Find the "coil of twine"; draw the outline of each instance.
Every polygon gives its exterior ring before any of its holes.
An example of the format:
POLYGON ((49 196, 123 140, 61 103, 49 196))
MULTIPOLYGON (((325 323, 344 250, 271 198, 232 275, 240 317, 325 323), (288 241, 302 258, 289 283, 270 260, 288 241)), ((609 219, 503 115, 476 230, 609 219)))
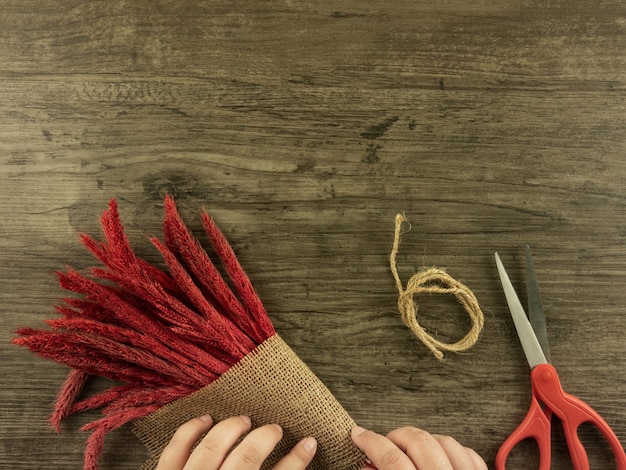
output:
POLYGON ((406 288, 402 285, 398 272, 396 260, 401 232, 402 224, 409 221, 401 214, 397 214, 395 220, 395 233, 393 245, 390 257, 390 266, 399 293, 398 308, 404 323, 415 335, 419 340, 429 348, 436 358, 442 360, 444 356, 442 351, 459 352, 466 351, 477 342, 484 324, 484 315, 473 292, 466 286, 453 278, 443 270, 435 267, 419 271, 412 276, 407 283, 406 288), (452 294, 467 312, 472 322, 471 328, 463 338, 454 343, 445 343, 432 336, 419 323, 417 319, 418 307, 414 301, 414 297, 419 294, 452 294))

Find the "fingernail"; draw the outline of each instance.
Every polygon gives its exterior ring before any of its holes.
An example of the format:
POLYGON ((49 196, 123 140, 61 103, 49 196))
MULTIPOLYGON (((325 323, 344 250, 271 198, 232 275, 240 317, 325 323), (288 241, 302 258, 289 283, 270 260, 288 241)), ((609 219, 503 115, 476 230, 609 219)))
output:
POLYGON ((251 419, 247 416, 242 416, 244 415, 238 417, 243 421, 249 426, 251 426, 251 419))
POLYGON ((205 422, 209 422, 212 421, 212 417, 211 416, 207 414, 207 415, 200 416, 198 417, 201 421, 205 422))
POLYGON ((362 434, 367 431, 365 428, 358 426, 356 426, 352 428, 352 435, 354 436, 358 436, 362 434))
POLYGON ((317 441, 312 437, 307 437, 302 441, 302 445, 305 450, 310 453, 312 453, 316 450, 317 446, 317 441))

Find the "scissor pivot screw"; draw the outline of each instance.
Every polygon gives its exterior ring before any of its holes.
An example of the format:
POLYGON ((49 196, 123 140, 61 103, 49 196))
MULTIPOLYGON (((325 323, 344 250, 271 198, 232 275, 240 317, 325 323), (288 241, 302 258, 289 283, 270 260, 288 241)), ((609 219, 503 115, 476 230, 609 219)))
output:
POLYGON ((552 371, 548 369, 542 369, 539 373, 539 379, 543 382, 548 383, 553 381, 553 376, 554 378, 552 371))

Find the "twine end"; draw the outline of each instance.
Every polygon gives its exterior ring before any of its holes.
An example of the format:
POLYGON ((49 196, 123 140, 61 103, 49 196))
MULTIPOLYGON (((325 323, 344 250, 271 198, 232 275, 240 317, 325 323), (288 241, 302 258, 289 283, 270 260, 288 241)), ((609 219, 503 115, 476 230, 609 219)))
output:
POLYGON ((438 360, 443 361, 444 359, 444 355, 441 351, 437 350, 433 350, 432 352, 433 354, 438 360))

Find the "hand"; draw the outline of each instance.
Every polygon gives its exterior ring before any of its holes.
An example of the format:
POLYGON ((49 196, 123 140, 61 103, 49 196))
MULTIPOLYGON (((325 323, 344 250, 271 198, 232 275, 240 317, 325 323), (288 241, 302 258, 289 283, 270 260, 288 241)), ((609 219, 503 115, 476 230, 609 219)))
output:
POLYGON ((471 449, 464 447, 451 437, 433 434, 413 427, 403 427, 390 432, 386 437, 356 426, 352 431, 352 440, 368 457, 376 468, 380 470, 487 470, 487 466, 481 457, 471 449))
MULTIPOLYGON (((214 425, 211 416, 204 416, 188 421, 179 428, 163 451, 156 470, 258 470, 283 436, 280 426, 273 424, 262 426, 250 432, 235 448, 231 450, 240 437, 249 431, 251 427, 250 419, 245 416, 231 417, 214 425), (194 449, 192 448, 205 432, 206 434, 194 449)), ((274 466, 274 470, 304 470, 311 461, 316 452, 317 444, 314 438, 308 437, 301 441, 281 460, 274 466)))

